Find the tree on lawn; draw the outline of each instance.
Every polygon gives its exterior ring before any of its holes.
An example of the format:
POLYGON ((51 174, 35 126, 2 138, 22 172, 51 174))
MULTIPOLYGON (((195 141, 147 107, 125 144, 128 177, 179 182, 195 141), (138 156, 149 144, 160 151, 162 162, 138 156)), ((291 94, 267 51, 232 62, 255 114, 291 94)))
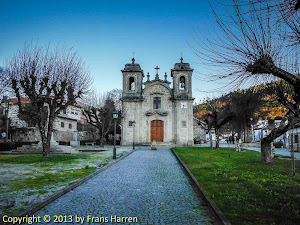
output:
MULTIPOLYGON (((221 128, 235 117, 235 113, 231 111, 230 106, 224 97, 222 97, 218 99, 214 99, 207 101, 206 106, 206 112, 203 117, 202 119, 205 121, 208 126, 210 133, 212 128, 216 129, 215 130, 216 142, 216 148, 219 148, 219 132, 221 128)), ((212 140, 211 143, 212 145, 212 140)))
POLYGON ((100 138, 100 146, 104 146, 106 140, 105 138, 106 136, 113 128, 114 123, 113 118, 113 113, 116 109, 114 100, 110 97, 110 94, 97 95, 93 93, 90 98, 86 100, 86 105, 82 111, 87 120, 88 123, 95 127, 98 131, 100 138))
POLYGON ((213 66, 213 69, 220 68, 220 70, 210 76, 210 80, 217 80, 222 79, 230 83, 228 86, 230 89, 251 84, 264 84, 278 80, 282 81, 281 87, 276 90, 278 101, 285 105, 289 110, 287 117, 287 122, 275 129, 266 137, 261 140, 261 158, 262 162, 267 163, 271 162, 271 142, 276 138, 299 123, 300 109, 299 110, 300 98, 299 53, 300 35, 300 23, 299 2, 295 0, 231 0, 232 4, 228 5, 217 3, 225 9, 222 12, 228 13, 225 15, 216 12, 217 7, 211 1, 211 6, 220 29, 215 35, 207 38, 203 35, 199 38, 195 37, 197 46, 191 46, 195 53, 204 64, 213 66))
POLYGON ((43 157, 48 157, 50 154, 50 142, 52 134, 54 121, 56 117, 60 112, 76 102, 76 100, 82 97, 89 89, 91 80, 87 69, 78 54, 71 49, 64 47, 57 46, 54 50, 50 50, 50 45, 44 46, 35 45, 31 44, 25 44, 23 49, 18 51, 15 55, 7 60, 7 68, 11 81, 12 87, 18 100, 19 113, 21 117, 27 121, 31 121, 38 126, 40 132, 43 148, 43 157), (28 97, 30 104, 22 104, 22 97, 28 97))
POLYGON ((230 107, 235 116, 232 121, 229 122, 231 126, 237 128, 240 138, 242 133, 244 138, 243 142, 247 142, 249 138, 249 130, 254 123, 258 120, 258 113, 261 108, 265 104, 264 97, 266 92, 258 87, 251 87, 248 89, 238 90, 229 94, 228 98, 230 98, 230 103, 231 103, 230 107))

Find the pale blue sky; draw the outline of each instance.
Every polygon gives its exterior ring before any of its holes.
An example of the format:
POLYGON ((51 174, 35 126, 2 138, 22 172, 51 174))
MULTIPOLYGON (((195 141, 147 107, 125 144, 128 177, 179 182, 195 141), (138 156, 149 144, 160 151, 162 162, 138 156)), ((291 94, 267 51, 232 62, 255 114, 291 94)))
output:
POLYGON ((207 95, 195 89, 208 90, 215 86, 210 83, 205 83, 196 78, 197 72, 204 73, 202 65, 197 64, 197 59, 186 42, 193 42, 192 35, 195 29, 199 29, 205 33, 215 26, 214 18, 207 2, 199 0, 175 1, 141 1, 108 1, 74 0, 70 1, 60 0, 1 0, 0 31, 0 66, 5 66, 5 59, 13 55, 15 51, 23 47, 25 42, 38 41, 42 44, 50 42, 54 45, 61 43, 69 47, 74 47, 89 67, 94 82, 93 87, 99 91, 108 91, 115 88, 122 88, 122 76, 120 70, 124 68, 125 64, 130 62, 134 51, 136 62, 140 64, 145 73, 150 72, 151 78, 154 79, 154 66, 160 66, 160 77, 163 78, 164 72, 168 73, 168 80, 171 80, 170 70, 180 58, 181 52, 185 62, 189 62, 194 69, 193 86, 193 93, 197 101, 207 95))

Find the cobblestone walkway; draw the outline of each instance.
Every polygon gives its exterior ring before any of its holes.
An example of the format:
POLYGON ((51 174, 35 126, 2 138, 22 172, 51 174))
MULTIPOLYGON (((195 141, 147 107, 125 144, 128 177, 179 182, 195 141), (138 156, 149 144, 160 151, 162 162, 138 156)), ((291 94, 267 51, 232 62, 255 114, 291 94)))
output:
POLYGON ((51 215, 51 223, 46 223, 42 222, 37 224, 54 224, 55 215, 65 216, 68 221, 71 217, 72 223, 59 223, 61 224, 116 224, 114 218, 119 217, 137 217, 137 223, 131 223, 125 222, 117 224, 193 224, 212 224, 211 220, 207 215, 205 208, 200 203, 182 170, 169 148, 161 148, 157 151, 152 151, 147 146, 138 150, 116 164, 99 174, 85 183, 51 203, 33 215, 43 217, 46 215, 51 215), (79 222, 79 217, 84 219, 83 223, 79 222), (96 216, 93 223, 91 218, 96 216))

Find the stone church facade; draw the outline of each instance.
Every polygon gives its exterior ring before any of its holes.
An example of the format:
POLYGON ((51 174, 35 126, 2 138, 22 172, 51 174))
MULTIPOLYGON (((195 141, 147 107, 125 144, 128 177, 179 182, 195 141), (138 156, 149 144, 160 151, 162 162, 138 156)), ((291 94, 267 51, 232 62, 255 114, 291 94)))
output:
POLYGON ((122 107, 122 145, 131 145, 133 141, 137 144, 150 144, 154 141, 161 143, 183 146, 189 146, 193 145, 193 103, 194 99, 192 96, 192 76, 193 70, 188 63, 184 63, 181 57, 180 63, 176 63, 171 71, 171 75, 174 87, 170 87, 171 82, 167 81, 167 74, 164 75, 164 79, 159 79, 158 68, 154 79, 150 80, 149 72, 145 82, 143 82, 144 74, 139 64, 136 64, 133 57, 132 63, 126 64, 124 69, 122 70, 123 80, 122 107))

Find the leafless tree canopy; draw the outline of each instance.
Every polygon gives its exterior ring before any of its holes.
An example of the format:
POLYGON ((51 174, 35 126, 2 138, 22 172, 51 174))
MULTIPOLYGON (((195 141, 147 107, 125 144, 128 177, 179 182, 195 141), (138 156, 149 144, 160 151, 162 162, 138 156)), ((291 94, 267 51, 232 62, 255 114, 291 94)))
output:
POLYGON ((212 74, 206 75, 210 81, 224 80, 228 85, 222 88, 223 92, 227 86, 228 90, 260 84, 273 84, 276 88, 276 98, 289 109, 288 116, 288 122, 271 131, 269 135, 261 140, 261 158, 263 162, 267 163, 271 162, 271 142, 275 139, 294 126, 299 123, 300 109, 300 90, 299 55, 300 33, 299 2, 296 0, 231 0, 231 4, 225 4, 216 0, 210 2, 219 30, 207 37, 200 32, 196 32, 194 36, 195 43, 191 47, 199 59, 202 65, 210 67, 212 74))
POLYGON ((50 51, 50 45, 46 46, 42 46, 30 44, 25 45, 23 49, 18 51, 13 57, 7 60, 7 66, 11 79, 16 81, 16 89, 17 87, 21 95, 30 97, 34 95, 42 96, 43 95, 47 97, 52 96, 56 99, 60 99, 63 103, 64 100, 72 100, 80 97, 88 91, 91 81, 88 71, 83 62, 76 52, 71 48, 57 46, 54 50, 50 51), (69 95, 66 93, 73 93, 73 96, 69 95))
POLYGON ((277 79, 283 79, 292 84, 300 88, 298 79, 299 67, 300 20, 299 16, 300 12, 296 10, 297 0, 232 0, 230 4, 226 5, 217 1, 211 2, 211 7, 215 15, 219 29, 208 37, 203 35, 200 31, 194 34, 194 43, 190 45, 202 64, 209 67, 213 73, 204 76, 213 82, 222 79, 230 84, 228 85, 229 89, 261 83, 266 83, 277 79), (213 3, 224 9, 216 11, 213 3))
POLYGON ((91 80, 88 71, 84 65, 83 61, 79 58, 78 54, 71 49, 58 46, 55 50, 51 50, 50 45, 44 46, 35 45, 26 43, 23 49, 18 51, 14 56, 7 60, 7 68, 11 81, 12 87, 18 99, 19 113, 24 117, 32 120, 39 128, 43 144, 43 153, 46 158, 50 152, 50 141, 53 129, 53 123, 55 118, 60 112, 76 102, 77 99, 81 98, 84 94, 88 92, 91 80), (31 104, 22 104, 22 97, 28 97, 31 104))
POLYGON ((86 99, 86 103, 82 111, 87 120, 88 123, 93 126, 97 129, 100 137, 100 144, 102 147, 105 143, 105 137, 112 128, 114 122, 113 117, 113 113, 116 109, 115 104, 117 103, 110 97, 112 97, 111 92, 107 93, 97 94, 93 92, 89 94, 89 95, 86 99))
POLYGON ((11 89, 9 83, 10 85, 10 79, 9 75, 5 69, 0 67, 0 98, 1 100, 3 96, 10 96, 11 94, 11 89))

